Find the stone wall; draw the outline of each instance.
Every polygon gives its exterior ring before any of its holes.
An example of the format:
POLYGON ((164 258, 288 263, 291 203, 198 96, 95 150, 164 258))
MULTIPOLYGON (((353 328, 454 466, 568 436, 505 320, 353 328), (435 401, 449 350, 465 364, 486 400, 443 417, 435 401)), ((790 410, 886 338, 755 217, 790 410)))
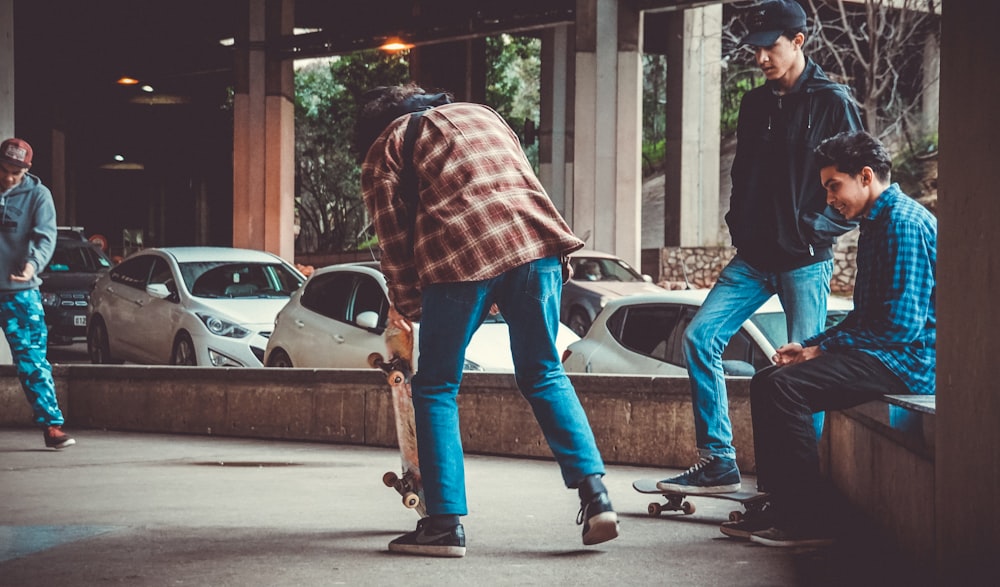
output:
MULTIPOLYGON (((684 289, 689 285, 695 288, 709 288, 717 281, 719 273, 732 259, 736 253, 736 249, 732 247, 665 247, 660 250, 658 272, 652 276, 658 284, 668 289, 684 289)), ((844 236, 835 248, 834 269, 831 285, 831 290, 834 294, 850 296, 853 292, 856 270, 856 234, 850 233, 844 236)))

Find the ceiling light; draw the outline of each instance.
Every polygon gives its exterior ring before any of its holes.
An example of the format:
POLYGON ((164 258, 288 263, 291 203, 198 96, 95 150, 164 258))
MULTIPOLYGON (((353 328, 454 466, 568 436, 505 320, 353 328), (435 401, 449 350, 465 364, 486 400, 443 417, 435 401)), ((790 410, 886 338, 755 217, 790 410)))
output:
POLYGON ((143 85, 142 85, 140 89, 146 93, 150 93, 154 92, 154 88, 151 86, 147 84, 143 85))
POLYGON ((116 81, 120 85, 135 85, 139 83, 139 80, 126 76, 122 76, 116 81))
POLYGON ((396 52, 404 50, 412 49, 414 45, 403 41, 403 40, 397 37, 393 37, 386 40, 378 49, 389 52, 396 52))
POLYGON ((120 154, 117 154, 113 156, 113 159, 118 162, 122 162, 126 159, 125 158, 124 156, 120 154))

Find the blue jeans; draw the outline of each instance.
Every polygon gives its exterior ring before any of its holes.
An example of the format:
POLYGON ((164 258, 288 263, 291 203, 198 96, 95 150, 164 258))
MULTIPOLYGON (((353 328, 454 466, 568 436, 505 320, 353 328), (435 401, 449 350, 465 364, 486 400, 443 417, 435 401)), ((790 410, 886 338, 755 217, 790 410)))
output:
POLYGON ((10 348, 21 386, 32 409, 35 422, 44 426, 63 425, 64 418, 58 405, 51 366, 47 359, 47 330, 39 289, 30 289, 12 293, 0 294, 0 321, 10 348))
MULTIPOLYGON (((718 456, 735 458, 736 453, 732 443, 732 427, 728 411, 728 399, 722 364, 722 355, 725 347, 744 322, 772 295, 777 294, 785 311, 789 341, 800 342, 822 331, 824 327, 833 266, 831 259, 785 272, 766 272, 757 270, 737 256, 726 267, 686 330, 684 348, 691 388, 695 422, 697 448, 701 457, 718 456)), ((822 431, 823 415, 821 411, 816 415, 814 423, 818 435, 822 431)))
POLYGON ((465 350, 472 336, 487 315, 492 304, 497 303, 508 324, 517 386, 529 403, 558 464, 566 487, 574 487, 588 475, 604 473, 604 465, 587 418, 574 389, 564 371, 554 342, 558 328, 561 287, 561 264, 557 258, 549 257, 528 263, 496 277, 483 281, 434 284, 423 289, 419 345, 419 366, 412 383, 419 457, 428 515, 467 515, 463 453, 459 424, 457 397, 462 377, 465 350))

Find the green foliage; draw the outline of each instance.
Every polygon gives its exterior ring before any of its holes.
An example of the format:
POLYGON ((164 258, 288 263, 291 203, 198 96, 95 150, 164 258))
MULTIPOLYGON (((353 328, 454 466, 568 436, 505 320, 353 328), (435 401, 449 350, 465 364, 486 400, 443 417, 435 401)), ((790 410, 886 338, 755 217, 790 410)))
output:
POLYGON ((358 248, 366 237, 367 216, 360 193, 360 170, 357 158, 351 150, 355 112, 359 98, 363 92, 375 86, 403 83, 409 78, 405 55, 388 55, 380 52, 368 51, 312 63, 296 71, 295 109, 296 139, 296 212, 300 229, 296 242, 296 252, 339 251, 358 248))
POLYGON ((665 138, 658 141, 644 141, 642 145, 642 174, 644 178, 663 171, 666 153, 665 152, 665 138))
MULTIPOLYGON (((913 198, 919 198, 924 195, 926 190, 925 181, 931 168, 936 168, 936 156, 938 145, 937 133, 916 141, 898 152, 894 158, 892 174, 892 180, 899 183, 902 190, 913 198)), ((936 169, 933 174, 936 179, 936 169)))
MULTIPOLYGON (((540 116, 541 41, 536 38, 503 34, 486 38, 486 62, 488 66, 486 76, 486 102, 502 116, 518 134, 524 145, 526 138, 524 130, 526 120, 533 121, 537 127, 540 116)), ((525 152, 537 173, 538 161, 537 140, 534 144, 525 146, 525 152)))
POLYGON ((720 133, 725 136, 736 131, 741 100, 746 93, 763 82, 763 75, 755 68, 738 67, 734 64, 729 64, 734 71, 724 73, 721 101, 722 110, 721 114, 720 133))

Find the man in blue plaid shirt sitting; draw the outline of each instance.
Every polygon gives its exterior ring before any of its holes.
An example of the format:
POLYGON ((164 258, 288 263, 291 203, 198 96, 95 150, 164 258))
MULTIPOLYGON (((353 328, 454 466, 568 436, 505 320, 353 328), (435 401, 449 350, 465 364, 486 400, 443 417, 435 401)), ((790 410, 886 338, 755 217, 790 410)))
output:
POLYGON ((744 521, 723 523, 722 533, 770 546, 820 545, 832 542, 832 530, 823 518, 824 486, 820 473, 813 412, 844 409, 890 394, 934 394, 936 353, 935 286, 937 222, 934 216, 890 182, 891 159, 883 144, 866 132, 844 132, 824 141, 816 149, 828 205, 847 219, 860 219, 854 309, 842 322, 807 340, 789 343, 776 350, 775 365, 760 372, 753 378, 750 388, 758 487, 770 494, 770 506, 762 516, 744 521))

